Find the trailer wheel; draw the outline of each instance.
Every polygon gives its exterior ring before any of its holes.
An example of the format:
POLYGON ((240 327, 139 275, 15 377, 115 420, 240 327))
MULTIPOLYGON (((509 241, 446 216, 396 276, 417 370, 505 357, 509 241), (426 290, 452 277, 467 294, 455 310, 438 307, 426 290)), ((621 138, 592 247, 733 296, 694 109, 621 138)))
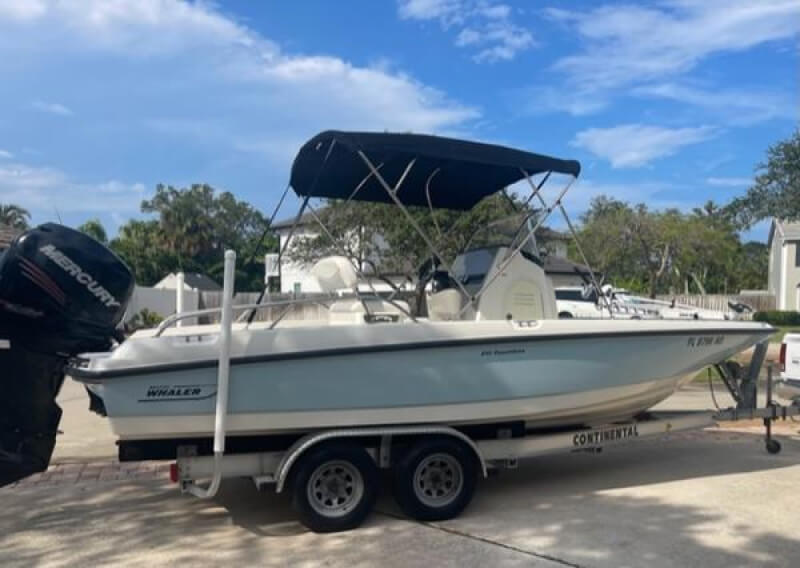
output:
POLYGON ((312 449, 300 459, 293 469, 291 481, 293 505, 304 525, 316 533, 333 532, 349 530, 358 527, 370 513, 377 497, 378 471, 374 461, 364 449, 354 444, 332 444, 312 449))
POLYGON ((421 441, 411 447, 393 469, 393 486, 395 499, 405 514, 414 519, 426 521, 446 520, 458 516, 470 502, 474 494, 478 470, 477 460, 472 450, 462 443, 451 438, 437 438, 421 441))
POLYGON ((766 449, 768 453, 773 454, 777 454, 781 452, 781 445, 778 441, 773 439, 766 440, 766 449))

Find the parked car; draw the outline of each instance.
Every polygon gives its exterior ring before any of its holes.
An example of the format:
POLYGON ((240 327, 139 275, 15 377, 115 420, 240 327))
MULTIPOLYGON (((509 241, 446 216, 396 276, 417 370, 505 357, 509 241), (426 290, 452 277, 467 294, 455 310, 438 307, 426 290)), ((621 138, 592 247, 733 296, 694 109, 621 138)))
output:
POLYGON ((558 318, 563 319, 575 318, 586 319, 610 318, 611 312, 614 319, 642 319, 659 317, 658 312, 628 301, 609 289, 604 297, 599 296, 594 287, 588 286, 559 287, 555 289, 558 318))
POLYGON ((781 380, 777 386, 777 392, 781 397, 793 400, 800 400, 800 332, 786 334, 781 345, 779 361, 781 374, 781 380))

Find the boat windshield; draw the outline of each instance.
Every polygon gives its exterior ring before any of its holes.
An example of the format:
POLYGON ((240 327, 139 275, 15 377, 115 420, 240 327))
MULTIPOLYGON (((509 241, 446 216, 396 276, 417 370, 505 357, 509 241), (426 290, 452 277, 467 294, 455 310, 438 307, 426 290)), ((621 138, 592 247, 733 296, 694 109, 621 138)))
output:
POLYGON ((536 216, 529 213, 519 213, 494 221, 479 229, 470 240, 465 250, 470 251, 477 249, 493 247, 508 247, 513 250, 525 241, 521 249, 523 253, 538 260, 540 256, 535 236, 529 232, 536 226, 536 216))
POLYGON ((478 230, 469 242, 467 250, 457 257, 452 266, 452 274, 465 288, 471 294, 475 294, 480 289, 498 254, 503 250, 505 254, 510 254, 514 249, 522 244, 521 253, 523 257, 537 264, 542 265, 534 234, 527 239, 531 229, 535 226, 535 220, 530 215, 519 213, 493 222, 478 230))

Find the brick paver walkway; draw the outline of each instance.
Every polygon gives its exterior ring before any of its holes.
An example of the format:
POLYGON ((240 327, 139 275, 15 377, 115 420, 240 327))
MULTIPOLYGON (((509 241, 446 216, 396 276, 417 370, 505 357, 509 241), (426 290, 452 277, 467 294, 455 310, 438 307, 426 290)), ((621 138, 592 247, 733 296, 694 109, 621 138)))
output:
POLYGON ((169 478, 170 462, 157 462, 149 461, 120 463, 116 461, 109 460, 96 462, 52 464, 47 471, 26 478, 10 486, 21 488, 33 486, 54 485, 72 485, 84 483, 90 483, 120 481, 136 479, 160 479, 165 480, 169 478))

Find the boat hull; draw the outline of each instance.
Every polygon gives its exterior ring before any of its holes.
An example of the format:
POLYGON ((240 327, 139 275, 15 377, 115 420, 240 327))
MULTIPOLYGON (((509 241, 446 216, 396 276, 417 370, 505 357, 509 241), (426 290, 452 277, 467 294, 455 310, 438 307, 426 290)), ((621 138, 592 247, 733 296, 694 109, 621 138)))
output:
MULTIPOLYGON (((764 338, 769 332, 758 328, 720 329, 683 324, 683 328, 608 333, 597 327, 582 335, 538 329, 500 337, 451 333, 446 340, 388 343, 379 335, 392 326, 372 327, 372 338, 355 347, 275 352, 259 357, 234 357, 231 368, 228 435, 253 435, 349 426, 432 423, 465 424, 523 421, 530 427, 594 424, 630 418, 665 399, 704 366, 723 360, 764 338)), ((208 436, 213 432, 216 395, 216 365, 159 366, 105 378, 88 373, 82 378, 103 402, 113 430, 122 439, 147 439, 208 436)))

